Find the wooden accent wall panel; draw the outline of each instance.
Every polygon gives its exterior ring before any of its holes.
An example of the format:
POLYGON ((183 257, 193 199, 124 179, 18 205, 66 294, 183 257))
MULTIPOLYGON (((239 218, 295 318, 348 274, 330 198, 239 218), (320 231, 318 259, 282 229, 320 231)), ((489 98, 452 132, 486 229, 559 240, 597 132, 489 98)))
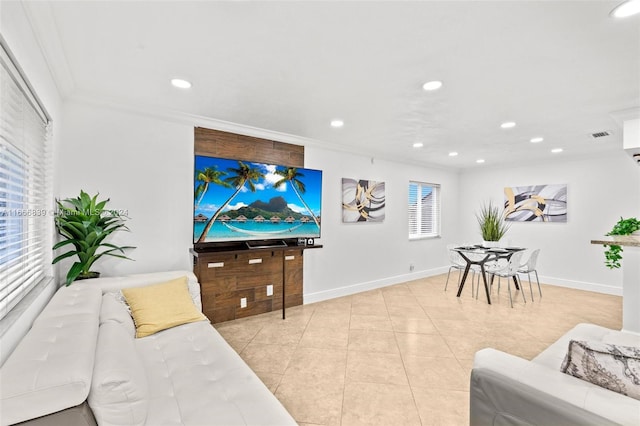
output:
MULTIPOLYGON (((244 253, 240 252, 232 253, 217 252, 211 253, 199 253, 194 266, 194 271, 198 277, 201 287, 201 295, 204 314, 214 323, 226 321, 272 311, 282 308, 282 292, 284 276, 283 263, 285 251, 281 250, 256 250, 244 253), (247 298, 247 308, 240 308, 240 298, 247 298), (273 295, 267 296, 266 291, 267 285, 273 285, 273 295)), ((299 282, 298 286, 287 287, 287 291, 293 291, 292 298, 287 297, 287 307, 302 304, 302 264, 301 256, 296 256, 301 260, 289 264, 285 263, 285 268, 291 277, 290 282, 299 282), (300 272, 292 271, 299 266, 300 272)))
POLYGON ((303 249, 291 249, 284 251, 284 274, 283 278, 285 287, 285 307, 290 307, 303 304, 303 249))
MULTIPOLYGON (((221 322, 281 309, 283 285, 286 285, 285 301, 286 307, 301 305, 303 301, 303 249, 266 250, 252 250, 245 253, 236 251, 222 251, 198 253, 195 258, 194 271, 201 285, 201 294, 204 314, 214 323, 221 322), (273 296, 266 296, 266 287, 269 283, 274 286, 273 296), (240 298, 247 298, 247 308, 240 308, 240 298), (249 263, 249 259, 262 258, 261 263, 249 263)), ((194 151, 196 155, 204 155, 237 160, 282 165, 292 167, 304 167, 304 146, 290 144, 210 129, 196 127, 194 135, 194 151)))
POLYGON ((283 165, 293 167, 304 167, 304 146, 291 144, 215 130, 196 127, 194 136, 195 146, 195 155, 204 155, 239 160, 283 165))

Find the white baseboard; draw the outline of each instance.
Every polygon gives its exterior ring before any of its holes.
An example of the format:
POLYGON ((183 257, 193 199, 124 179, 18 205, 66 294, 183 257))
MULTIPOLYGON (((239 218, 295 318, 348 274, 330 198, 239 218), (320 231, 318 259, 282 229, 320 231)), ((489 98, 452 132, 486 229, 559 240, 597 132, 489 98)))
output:
MULTIPOLYGON (((389 277, 377 280, 354 284, 327 290, 311 293, 304 294, 304 304, 313 303, 353 294, 419 279, 447 273, 448 266, 442 267, 389 277)), ((563 279, 559 278, 540 275, 540 282, 546 284, 618 296, 622 296, 622 288, 608 285, 581 281, 563 279)), ((522 276, 524 280, 527 280, 526 276, 522 276)))
POLYGON ((404 274, 372 281, 364 282, 317 292, 304 294, 304 304, 313 303, 358 293, 397 284, 428 277, 439 275, 447 272, 449 268, 446 266, 428 270, 416 271, 408 274, 404 274))
MULTIPOLYGON (((582 290, 618 296, 622 296, 622 287, 620 287, 603 284, 571 280, 539 275, 540 283, 582 290)), ((522 277, 526 280, 526 275, 522 277)), ((535 277, 532 277, 535 281, 535 277)))

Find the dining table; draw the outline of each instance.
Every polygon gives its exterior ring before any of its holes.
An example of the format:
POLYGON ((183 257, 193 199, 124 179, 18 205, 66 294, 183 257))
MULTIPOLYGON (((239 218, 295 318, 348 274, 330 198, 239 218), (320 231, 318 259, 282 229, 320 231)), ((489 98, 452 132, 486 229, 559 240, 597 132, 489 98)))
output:
MULTIPOLYGON (((519 247, 485 247, 481 245, 468 245, 453 248, 453 250, 459 253, 461 257, 465 260, 466 264, 458 290, 457 297, 460 297, 466 281, 469 271, 473 265, 479 266, 482 276, 488 304, 491 304, 489 285, 487 281, 487 274, 485 266, 488 262, 496 261, 500 259, 505 259, 508 261, 514 253, 525 250, 525 248, 519 247)), ((517 290, 521 289, 516 275, 513 279, 517 290)), ((493 281, 493 275, 490 280, 493 281)))

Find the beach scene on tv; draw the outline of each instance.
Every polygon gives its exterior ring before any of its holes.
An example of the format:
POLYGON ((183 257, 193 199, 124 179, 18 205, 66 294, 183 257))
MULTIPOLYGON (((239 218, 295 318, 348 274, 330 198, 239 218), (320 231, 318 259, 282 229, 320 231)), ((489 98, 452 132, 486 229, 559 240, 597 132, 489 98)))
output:
POLYGON ((202 156, 195 156, 194 194, 194 243, 203 243, 248 240, 283 239, 320 236, 320 225, 322 174, 321 170, 316 170, 202 156))

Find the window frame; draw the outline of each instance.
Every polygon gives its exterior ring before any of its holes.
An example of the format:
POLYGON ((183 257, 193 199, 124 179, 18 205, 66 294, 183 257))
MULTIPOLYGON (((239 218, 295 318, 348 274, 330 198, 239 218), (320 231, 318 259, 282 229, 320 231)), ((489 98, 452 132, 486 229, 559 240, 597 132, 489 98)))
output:
MULTIPOLYGON (((441 238, 441 185, 439 184, 414 180, 410 180, 408 187, 408 202, 407 206, 408 210, 408 237, 410 241, 438 238, 441 238), (421 229, 423 223, 422 218, 424 212, 422 205, 417 203, 418 195, 422 193, 421 189, 427 187, 432 191, 428 194, 434 194, 430 215, 432 219, 430 223, 432 232, 423 232, 419 229, 412 230, 412 211, 416 210, 415 227, 421 229), (416 198, 415 205, 412 202, 412 193, 414 193, 416 198), (415 190, 411 188, 415 186, 415 190)), ((421 199, 429 195, 426 195, 421 197, 421 199)))
POLYGON ((10 108, 4 113, 14 113, 13 117, 3 117, 0 144, 0 168, 0 194, 4 202, 0 207, 0 244, 4 244, 0 251, 0 319, 3 331, 6 326, 4 319, 25 300, 34 288, 41 287, 51 281, 51 251, 50 246, 53 229, 53 221, 50 216, 50 208, 53 197, 51 179, 51 118, 2 37, 0 35, 0 65, 3 75, 0 80, 5 98, 0 108, 10 108))

